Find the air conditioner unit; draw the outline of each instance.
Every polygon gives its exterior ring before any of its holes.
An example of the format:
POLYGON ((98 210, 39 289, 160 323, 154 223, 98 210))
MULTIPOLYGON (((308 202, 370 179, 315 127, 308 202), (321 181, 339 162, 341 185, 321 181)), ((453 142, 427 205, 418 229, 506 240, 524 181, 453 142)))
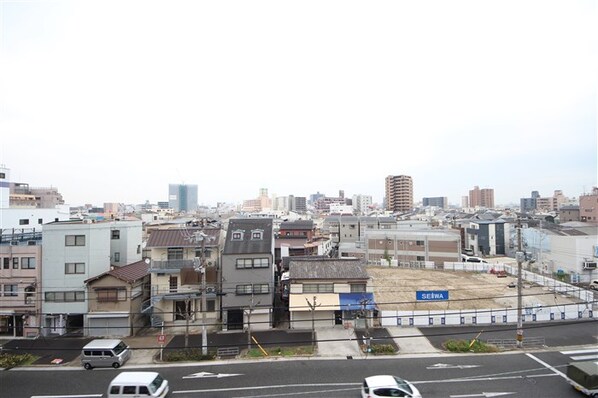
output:
POLYGON ((596 269, 597 267, 597 262, 591 262, 585 261, 583 264, 583 269, 596 269))
POLYGON ((215 293, 216 291, 215 287, 207 287, 206 289, 206 293, 215 293))

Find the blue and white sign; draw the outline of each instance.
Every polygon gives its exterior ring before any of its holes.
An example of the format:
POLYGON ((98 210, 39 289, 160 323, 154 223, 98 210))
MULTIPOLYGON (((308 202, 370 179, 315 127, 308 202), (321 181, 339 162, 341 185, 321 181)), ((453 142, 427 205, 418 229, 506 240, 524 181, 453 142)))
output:
POLYGON ((441 291, 435 290, 433 291, 416 291, 416 300, 419 301, 444 301, 449 300, 449 292, 447 291, 441 291))

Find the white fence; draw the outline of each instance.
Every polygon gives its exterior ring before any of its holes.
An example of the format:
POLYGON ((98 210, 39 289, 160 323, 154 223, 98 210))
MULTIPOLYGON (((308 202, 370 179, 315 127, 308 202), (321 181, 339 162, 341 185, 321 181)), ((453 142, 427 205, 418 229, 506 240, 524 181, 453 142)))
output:
MULTIPOLYGON (((418 326, 451 325, 502 324, 517 323, 517 309, 509 308, 483 309, 408 311, 385 310, 379 313, 381 326, 418 326)), ((522 309, 523 322, 540 322, 589 318, 594 318, 593 308, 596 308, 597 303, 594 298, 594 292, 522 269, 522 279, 527 282, 546 287, 549 291, 577 298, 585 303, 579 304, 565 304, 561 305, 528 307, 522 309)), ((499 263, 445 262, 443 266, 438 266, 431 262, 418 261, 408 262, 399 262, 394 260, 389 264, 381 261, 383 266, 406 268, 418 268, 467 272, 479 272, 504 271, 513 276, 517 276, 517 267, 499 263)))

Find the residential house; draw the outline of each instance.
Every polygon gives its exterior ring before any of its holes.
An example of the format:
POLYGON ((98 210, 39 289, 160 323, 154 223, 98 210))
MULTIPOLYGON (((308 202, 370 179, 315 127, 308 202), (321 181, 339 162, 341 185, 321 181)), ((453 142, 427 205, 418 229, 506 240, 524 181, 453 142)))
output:
POLYGON ((150 285, 149 260, 142 260, 131 264, 120 267, 114 267, 106 272, 86 280, 88 303, 88 311, 84 319, 84 335, 98 337, 123 337, 136 335, 141 329, 149 324, 149 316, 142 314, 142 305, 150 296, 150 285))
POLYGON ((290 328, 305 328, 320 327, 347 326, 359 328, 365 328, 366 319, 370 320, 370 326, 376 310, 373 293, 373 288, 370 284, 370 278, 362 261, 355 259, 316 259, 311 261, 304 258, 299 260, 289 260, 289 298, 290 328))
POLYGON ((42 259, 42 291, 43 335, 62 335, 68 333, 83 333, 84 318, 88 311, 86 288, 85 281, 110 270, 114 267, 125 265, 141 260, 141 247, 142 225, 140 220, 116 220, 96 222, 89 220, 54 222, 45 224, 42 235, 43 248, 42 259))
POLYGON ((509 243, 509 232, 504 220, 471 220, 469 227, 466 230, 466 242, 465 247, 473 251, 475 255, 496 256, 506 254, 506 247, 509 243))
POLYGON ((273 309, 275 289, 275 274, 274 253, 273 219, 230 219, 222 256, 222 288, 225 294, 222 298, 222 307, 223 327, 227 330, 242 329, 246 326, 255 330, 264 330, 270 328, 273 323, 273 309))
POLYGON ((32 228, 17 230, 3 230, 0 236, 0 337, 35 337, 39 335, 40 327, 41 300, 39 294, 41 287, 41 261, 42 255, 41 232, 32 228))
POLYGON ((143 311, 151 315, 152 326, 162 326, 169 328, 204 325, 204 317, 209 329, 217 329, 219 316, 219 253, 221 229, 214 227, 189 227, 183 225, 177 228, 153 229, 145 246, 150 251, 151 295, 150 303, 143 311), (205 299, 205 309, 201 304, 205 299))

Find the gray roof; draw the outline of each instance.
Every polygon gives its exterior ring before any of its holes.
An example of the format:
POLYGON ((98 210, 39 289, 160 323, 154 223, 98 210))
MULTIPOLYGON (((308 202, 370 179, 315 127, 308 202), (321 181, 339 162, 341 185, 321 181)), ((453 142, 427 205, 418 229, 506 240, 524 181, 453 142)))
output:
POLYGON ((272 253, 273 225, 273 219, 269 218, 252 219, 244 218, 242 219, 229 219, 227 234, 224 247, 223 254, 247 254, 272 253), (252 239, 252 231, 259 230, 263 231, 262 239, 252 239), (242 240, 232 240, 233 233, 238 231, 243 232, 242 240))
POLYGON ((150 235, 147 242, 146 247, 150 248, 153 247, 157 248, 172 247, 197 247, 201 246, 201 242, 196 241, 194 238, 196 233, 202 232, 209 236, 207 240, 206 240, 204 245, 207 247, 218 246, 220 233, 220 228, 212 228, 182 227, 180 228, 156 229, 151 231, 150 235))
POLYGON ((294 221, 286 221, 281 223, 280 225, 280 229, 283 230, 310 230, 314 228, 314 224, 313 220, 298 220, 294 221))
POLYGON ((304 260, 295 261, 291 258, 289 265, 289 277, 291 280, 296 279, 352 279, 367 280, 369 277, 364 264, 360 260, 352 259, 334 259, 304 260))

